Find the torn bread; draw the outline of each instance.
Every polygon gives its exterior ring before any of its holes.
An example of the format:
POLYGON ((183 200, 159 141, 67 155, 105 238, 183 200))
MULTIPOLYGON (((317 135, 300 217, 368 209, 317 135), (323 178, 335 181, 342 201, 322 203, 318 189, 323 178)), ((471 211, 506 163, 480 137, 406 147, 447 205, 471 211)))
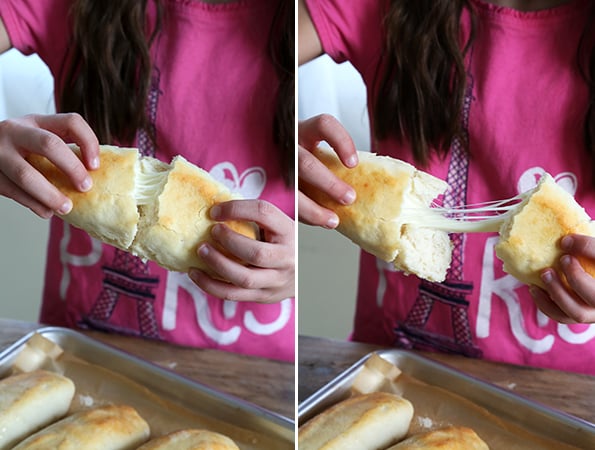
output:
POLYGON ((387 450, 412 450, 416 449, 437 450, 457 450, 461 449, 470 450, 489 450, 488 445, 479 437, 475 431, 467 427, 455 426, 450 426, 414 435, 395 445, 388 448, 387 450))
MULTIPOLYGON (((563 254, 559 246, 560 239, 566 235, 574 233, 595 236, 595 224, 586 212, 567 191, 560 187, 548 173, 542 176, 537 186, 525 195, 523 201, 506 213, 506 219, 502 224, 499 232, 500 236, 495 248, 496 255, 503 261, 503 269, 523 283, 545 287, 540 277, 541 270, 553 266, 561 275, 559 259, 563 254)), ((581 265, 589 273, 595 277, 595 266, 592 261, 582 260, 581 265)))
POLYGON ((150 434, 149 425, 137 412, 134 408, 124 405, 107 405, 77 412, 35 433, 17 445, 13 450, 45 450, 50 449, 71 450, 122 450, 135 449, 148 440, 150 434))
POLYGON ((39 429, 64 416, 70 407, 75 391, 74 383, 70 379, 56 373, 41 370, 13 375, 0 380, 0 449, 10 448, 18 442, 39 429))
POLYGON ((317 203, 333 211, 338 215, 340 222, 337 230, 368 252, 387 262, 393 262, 396 269, 415 274, 422 278, 432 281, 443 281, 451 261, 452 245, 446 232, 424 226, 424 216, 431 213, 430 206, 436 197, 444 193, 448 185, 443 181, 424 172, 405 162, 389 157, 366 152, 358 152, 359 164, 351 169, 344 166, 333 151, 319 146, 313 153, 323 163, 338 177, 354 188, 357 198, 352 205, 343 205, 333 200, 320 191, 302 183, 299 188, 317 203))
MULTIPOLYGON (((100 146, 100 168, 90 172, 94 185, 90 191, 83 193, 74 188, 68 178, 46 158, 39 155, 30 155, 27 160, 74 202, 72 212, 61 217, 68 223, 84 230, 97 239, 143 258, 152 260, 168 270, 185 272, 194 267, 209 271, 196 252, 199 243, 208 242, 218 247, 210 235, 210 229, 216 222, 209 217, 210 208, 216 204, 241 197, 232 193, 224 184, 216 180, 206 171, 177 155, 169 165, 151 157, 141 156, 138 149, 109 146, 100 146)), ((227 220, 226 225, 235 231, 251 238, 256 238, 257 229, 253 223, 227 220)), ((76 146, 71 147, 80 156, 80 151, 76 146)))
POLYGON ((63 350, 58 344, 43 336, 39 333, 35 332, 22 347, 16 356, 12 364, 12 369, 13 373, 30 372, 47 367, 52 367, 55 361, 63 354, 63 350))
POLYGON ((397 395, 384 392, 377 392, 368 394, 357 395, 344 400, 325 410, 311 419, 298 429, 298 447, 302 450, 340 450, 351 448, 361 450, 372 450, 381 449, 393 444, 406 436, 413 416, 413 406, 409 401, 397 395))
POLYGON ((380 391, 383 385, 394 383, 396 379, 400 376, 402 372, 399 368, 376 353, 372 353, 358 372, 351 385, 351 392, 355 394, 367 394, 373 392, 380 391))
POLYGON ((138 450, 239 450, 239 447, 227 436, 212 431, 201 429, 182 429, 153 439, 138 448, 138 450))

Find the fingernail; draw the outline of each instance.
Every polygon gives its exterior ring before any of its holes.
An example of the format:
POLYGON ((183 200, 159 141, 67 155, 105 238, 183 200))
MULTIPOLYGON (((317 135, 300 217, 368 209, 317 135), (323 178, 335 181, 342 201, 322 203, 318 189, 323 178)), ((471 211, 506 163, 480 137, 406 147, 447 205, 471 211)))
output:
POLYGON ((86 177, 83 181, 80 186, 80 189, 84 192, 89 191, 91 188, 93 183, 91 178, 90 177, 86 177))
POLYGON ((69 213, 72 209, 73 205, 71 200, 69 198, 58 210, 57 212, 62 215, 65 215, 69 213))
POLYGON ((562 265, 562 266, 566 267, 570 265, 571 261, 571 257, 569 255, 565 255, 561 257, 560 261, 562 265))
POLYGON ((206 256, 208 255, 210 250, 209 249, 207 244, 202 244, 199 248, 199 255, 202 256, 206 256))
POLYGON ((189 277, 194 281, 196 281, 198 278, 200 271, 196 269, 191 269, 188 274, 189 277))
POLYGON ((90 161, 90 167, 91 169, 95 169, 99 168, 99 159, 97 156, 90 161))
POLYGON ((339 223, 339 219, 338 216, 335 215, 331 217, 328 220, 326 224, 327 228, 329 228, 333 229, 337 227, 339 223))
POLYGON ((54 215, 54 211, 50 210, 44 210, 44 211, 40 213, 40 217, 41 217, 45 219, 49 219, 54 215))
POLYGON ((567 251, 571 250, 574 241, 572 237, 567 235, 563 237, 560 243, 560 247, 564 250, 567 251))
POLYGON ((341 200, 342 203, 346 205, 352 204, 355 200, 356 199, 356 195, 355 191, 351 190, 346 193, 345 194, 341 200))
POLYGON ((553 279, 553 275, 550 269, 541 274, 541 279, 545 284, 549 284, 551 283, 553 279))
POLYGON ((218 205, 214 205, 210 210, 210 214, 211 218, 216 219, 218 218, 221 213, 221 207, 218 205))
POLYGON ((351 155, 346 161, 347 168, 348 167, 354 167, 357 165, 358 161, 357 155, 351 155))
POLYGON ((215 236, 219 236, 222 230, 223 225, 222 225, 218 223, 212 227, 211 233, 215 236))

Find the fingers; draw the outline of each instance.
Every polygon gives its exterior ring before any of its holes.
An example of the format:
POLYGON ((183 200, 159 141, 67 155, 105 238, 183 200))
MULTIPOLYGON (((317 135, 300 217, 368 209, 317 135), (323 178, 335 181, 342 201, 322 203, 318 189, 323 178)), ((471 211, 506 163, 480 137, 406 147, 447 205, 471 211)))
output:
POLYGON ((230 259, 216 248, 208 244, 202 244, 198 250, 200 256, 209 266, 214 271, 222 278, 240 287, 247 289, 260 289, 278 286, 277 275, 276 267, 270 267, 274 264, 268 264, 264 267, 245 265, 230 259))
POLYGON ((192 270, 189 275, 193 282, 198 285, 201 289, 209 294, 221 299, 237 301, 246 301, 262 303, 271 303, 280 301, 293 296, 293 292, 289 290, 285 293, 278 293, 277 291, 262 289, 252 289, 237 285, 232 283, 228 283, 212 277, 200 270, 192 270))
POLYGON ((561 276, 552 268, 545 269, 540 275, 546 289, 544 290, 534 286, 529 289, 538 308, 549 317, 561 323, 595 323, 595 279, 583 269, 579 259, 595 259, 595 239, 586 235, 570 234, 561 239, 560 248, 566 253, 560 259, 561 276))
POLYGON ((319 160, 311 153, 301 147, 298 150, 298 170, 299 184, 306 183, 311 186, 326 193, 327 195, 343 205, 348 205, 354 202, 356 194, 353 188, 335 175, 319 160))
POLYGON ((595 238, 589 236, 577 234, 572 234, 563 237, 560 242, 560 246, 563 251, 576 255, 581 255, 595 260, 595 238))
MULTIPOLYGON (((212 238, 226 250, 246 263, 255 267, 270 269, 280 269, 294 265, 294 243, 295 225, 293 221, 271 203, 259 200, 237 200, 222 203, 211 209, 210 214, 213 219, 222 221, 227 220, 244 220, 256 222, 263 230, 265 242, 252 239, 235 232, 223 223, 214 225, 211 232, 212 238)), ((221 259, 211 261, 218 266, 213 268, 222 275, 221 259)), ((208 251, 209 248, 215 250, 211 245, 205 244, 198 252, 205 259, 200 251, 208 251)), ((237 272, 239 268, 235 268, 234 272, 237 272)))
MULTIPOLYGON (((70 199, 63 194, 36 170, 23 159, 15 159, 9 164, 5 165, 0 187, 0 194, 13 199, 19 202, 24 201, 24 206, 38 208, 37 202, 47 209, 63 214, 69 213, 72 208, 72 203, 70 199)), ((41 213, 45 216, 45 212, 41 213)))
MULTIPOLYGON (((48 159, 70 178, 76 188, 83 192, 89 190, 92 184, 91 179, 85 167, 79 158, 75 155, 61 138, 54 134, 44 129, 32 129, 28 127, 21 126, 17 126, 13 133, 13 142, 24 153, 35 153, 43 155, 48 159)), ((23 166, 20 165, 14 169, 23 170, 23 166)), ((25 159, 20 160, 26 163, 25 159)), ((12 177, 13 181, 17 181, 12 177)))
MULTIPOLYGON (((217 231, 212 231, 218 240, 242 238, 252 242, 253 247, 247 250, 246 256, 242 258, 246 263, 250 260, 257 262, 260 266, 251 264, 245 265, 231 259, 222 253, 215 247, 207 243, 201 245, 198 250, 199 256, 220 279, 215 278, 200 270, 191 270, 189 274, 191 278, 197 285, 210 294, 219 298, 240 301, 272 302, 279 301, 294 295, 294 280, 295 274, 293 256, 283 255, 283 251, 276 249, 276 245, 260 242, 239 235, 220 223, 217 231)), ((235 246, 225 241, 226 248, 235 246)))
POLYGON ((53 209, 49 208, 38 200, 21 189, 3 174, 0 172, 0 195, 11 199, 30 209, 41 218, 48 219, 53 215, 53 209))
POLYGON ((595 307, 595 279, 584 270, 579 261, 574 257, 569 255, 565 255, 561 258, 560 262, 563 272, 570 287, 588 306, 595 307))
POLYGON ((196 284, 207 292, 218 297, 232 300, 266 302, 279 301, 294 295, 295 283, 295 222, 272 204, 259 200, 236 200, 222 203, 211 209, 210 214, 214 220, 244 220, 256 222, 263 230, 265 239, 261 241, 252 239, 235 232, 224 223, 219 223, 213 226, 211 234, 215 242, 239 260, 234 260, 214 246, 208 243, 202 244, 198 250, 199 256, 218 277, 213 277, 202 271, 193 270, 188 274, 196 284))
MULTIPOLYGON (((40 203, 46 208, 64 214, 70 211, 72 205, 69 199, 54 186, 40 173, 25 160, 19 149, 30 145, 29 140, 32 134, 37 134, 37 130, 24 127, 19 124, 7 124, 2 122, 0 132, 0 136, 5 136, 4 132, 8 129, 10 139, 0 145, 0 163, 2 176, 0 188, 0 194, 13 199, 19 202, 23 201, 25 206, 38 209, 36 203, 40 203), (33 203, 30 198, 35 199, 33 203)), ((76 158, 68 148, 67 150, 72 157, 76 158)))
POLYGON ((327 114, 324 114, 299 122, 299 145, 307 149, 311 149, 317 146, 320 141, 326 141, 335 151, 343 163, 347 167, 355 167, 358 162, 357 153, 354 142, 347 131, 336 118, 327 114))
POLYGON ((298 206, 299 220, 306 224, 324 227, 329 229, 333 229, 337 227, 339 223, 339 218, 333 211, 323 208, 311 199, 301 192, 298 192, 298 206))
MULTIPOLYGON (((542 280, 546 287, 546 292, 549 297, 549 301, 552 305, 547 306, 547 300, 539 296, 541 304, 540 309, 547 315, 562 323, 595 323, 595 307, 585 301, 583 296, 585 292, 589 292, 591 296, 595 291, 588 291, 585 284, 582 295, 575 290, 568 290, 554 269, 545 269, 541 275, 542 280)), ((579 268, 590 280, 589 284, 593 284, 594 280, 583 271, 579 268)), ((576 261, 569 264, 579 264, 576 261)), ((586 282, 585 277, 580 282, 586 282)), ((572 283, 570 289, 574 289, 572 283)), ((578 267, 573 267, 574 271, 578 267)), ((567 280, 570 284, 571 280, 567 280)), ((531 293, 534 293, 532 289, 531 293)))
POLYGON ((2 178, 0 180, 0 193, 30 208, 41 217, 47 217, 53 211, 66 215, 72 208, 72 202, 31 165, 26 159, 29 154, 39 154, 47 158, 70 178, 75 188, 83 192, 88 191, 92 185, 92 180, 87 171, 98 166, 99 147, 97 139, 87 123, 77 114, 58 114, 45 116, 32 115, 17 119, 0 122, 0 158, 2 178), (80 146, 83 162, 72 152, 63 139, 76 143, 80 146))
MULTIPOLYGON (((334 174, 310 152, 323 140, 328 142, 346 167, 355 167, 358 162, 358 155, 353 141, 348 133, 336 119, 329 115, 320 115, 299 123, 298 170, 299 184, 302 188, 307 185, 321 191, 339 203, 345 205, 351 204, 355 201, 356 195, 354 189, 334 174)), ((337 215, 333 212, 319 205, 300 192, 298 198, 299 218, 306 223, 329 228, 335 228, 339 222, 337 215)))
POLYGON ((544 280, 550 281, 547 285, 551 297, 568 316, 577 323, 595 323, 595 278, 589 273, 585 271, 581 263, 583 259, 595 260, 595 238, 586 235, 572 234, 564 237, 560 243, 560 247, 567 253, 560 258, 560 266, 570 290, 561 284, 555 271, 551 270, 544 273, 544 280))
POLYGON ((45 115, 38 115, 32 116, 40 128, 54 133, 66 141, 77 144, 81 150, 82 160, 86 168, 93 170, 99 168, 99 143, 95 134, 89 125, 79 114, 73 113, 67 114, 45 115))
POLYGON ((284 214, 281 210, 271 203, 263 200, 234 200, 221 203, 212 207, 209 213, 211 218, 218 221, 234 220, 238 220, 255 222, 268 233, 271 238, 266 240, 270 242, 282 242, 293 236, 294 230, 294 221, 284 214))
MULTIPOLYGON (((218 224, 213 227, 211 233, 215 240, 236 257, 252 266, 264 268, 281 268, 290 264, 293 258, 283 246, 267 242, 263 242, 246 237, 235 232, 223 224, 218 224)), ((204 258, 201 247, 199 254, 204 258)), ((213 247, 208 244, 203 244, 204 247, 213 247)))
MULTIPOLYGON (((28 133, 33 141, 32 146, 24 147, 30 149, 40 148, 44 150, 39 152, 48 158, 70 178, 78 189, 84 192, 90 188, 92 181, 88 174, 87 169, 93 170, 99 167, 99 144, 97 138, 90 127, 80 115, 72 113, 73 114, 41 115, 30 116, 37 126, 38 133, 28 133), (81 150, 81 161, 70 149, 64 141, 77 144, 81 150)), ((26 141, 26 135, 23 140, 26 141)))
POLYGON ((530 286, 530 293, 538 309, 544 313, 545 315, 559 323, 573 323, 574 321, 569 318, 552 300, 547 292, 536 286, 530 286))

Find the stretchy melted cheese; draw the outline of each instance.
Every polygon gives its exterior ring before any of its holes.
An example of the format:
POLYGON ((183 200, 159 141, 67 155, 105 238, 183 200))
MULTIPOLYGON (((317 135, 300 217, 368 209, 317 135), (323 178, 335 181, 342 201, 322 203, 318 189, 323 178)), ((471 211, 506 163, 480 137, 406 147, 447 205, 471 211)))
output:
MULTIPOLYGON (((95 238, 145 259, 153 260, 168 270, 186 272, 193 267, 209 271, 209 269, 196 253, 199 243, 206 242, 219 246, 210 236, 210 229, 216 222, 209 218, 209 208, 219 203, 240 198, 202 169, 177 156, 168 164, 151 157, 140 156, 138 149, 107 146, 100 146, 100 168, 89 172, 94 182, 91 191, 83 193, 74 188, 68 178, 47 159, 39 155, 30 155, 27 160, 74 202, 72 212, 61 217, 68 223, 87 232, 95 238)), ((225 224, 235 231, 251 238, 256 238, 256 226, 250 222, 229 221, 225 224)), ((80 156, 79 148, 72 146, 73 150, 80 156)))

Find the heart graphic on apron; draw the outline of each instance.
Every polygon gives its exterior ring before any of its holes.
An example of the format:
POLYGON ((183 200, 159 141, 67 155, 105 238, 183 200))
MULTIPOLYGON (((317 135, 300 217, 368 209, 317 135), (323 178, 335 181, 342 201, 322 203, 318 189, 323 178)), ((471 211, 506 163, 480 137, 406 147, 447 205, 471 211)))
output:
MULTIPOLYGON (((523 193, 535 187, 543 175, 546 171, 540 167, 533 167, 524 172, 519 179, 517 187, 519 193, 523 193)), ((556 183, 566 191, 574 196, 576 192, 578 183, 575 175, 570 172, 563 172, 556 175, 552 175, 556 183)))
POLYGON ((247 199, 255 199, 259 198, 263 191, 266 184, 266 173, 264 169, 260 167, 250 167, 240 174, 235 166, 230 162, 222 162, 217 164, 210 170, 210 174, 216 179, 224 184, 234 193, 238 194, 247 199))

